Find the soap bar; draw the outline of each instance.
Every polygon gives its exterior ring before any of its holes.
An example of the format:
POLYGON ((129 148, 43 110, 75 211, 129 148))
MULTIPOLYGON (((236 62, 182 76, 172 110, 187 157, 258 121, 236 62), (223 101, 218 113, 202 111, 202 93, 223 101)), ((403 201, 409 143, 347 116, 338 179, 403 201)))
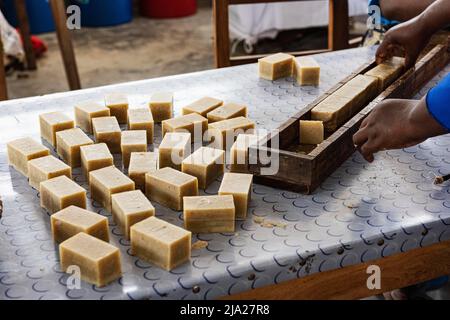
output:
POLYGON ((85 233, 104 241, 109 242, 109 232, 108 219, 102 215, 74 206, 69 206, 56 213, 51 216, 51 227, 53 238, 56 243, 60 243, 68 239, 81 232, 85 233))
POLYGON ((252 133, 255 128, 255 123, 245 117, 231 118, 233 119, 224 120, 212 123, 208 125, 208 130, 206 135, 208 141, 214 141, 215 148, 221 148, 227 150, 229 150, 234 142, 236 137, 240 134, 245 133, 252 133))
POLYGON ((244 105, 233 103, 227 103, 215 109, 207 114, 208 122, 210 123, 229 119, 238 117, 240 116, 247 117, 247 107, 244 105))
POLYGON ((391 59, 379 64, 375 67, 365 73, 365 75, 374 77, 378 79, 378 93, 380 93, 396 80, 400 76, 404 69, 404 58, 396 57, 392 57, 391 59))
POLYGON ((233 197, 232 195, 221 195, 217 196, 207 196, 185 197, 184 202, 183 217, 185 229, 189 230, 194 233, 219 233, 234 232, 235 228, 235 207, 233 197))
POLYGON ((130 156, 132 152, 147 152, 147 134, 145 130, 130 130, 128 131, 123 131, 122 134, 121 144, 122 158, 124 168, 128 168, 130 160, 130 156))
POLYGON ((74 128, 74 122, 71 118, 64 114, 60 112, 49 112, 51 113, 40 114, 39 118, 41 137, 51 145, 56 148, 56 132, 68 129, 74 128))
POLYGON ((8 161, 10 165, 25 176, 28 177, 28 161, 37 158, 49 155, 51 153, 48 149, 31 138, 25 137, 26 138, 21 138, 8 142, 7 145, 8 161))
POLYGON ((258 136, 255 134, 239 134, 235 142, 232 146, 230 150, 230 172, 240 172, 244 173, 248 172, 249 158, 249 152, 248 150, 250 146, 256 146, 258 141, 258 136))
POLYGON ((63 175, 67 176, 68 178, 72 178, 72 171, 71 167, 67 165, 63 162, 55 157, 51 155, 42 157, 30 160, 28 163, 28 168, 29 182, 30 186, 39 191, 40 183, 43 181, 63 175))
POLYGON ((74 271, 69 267, 78 266, 81 274, 81 279, 92 284, 94 284, 98 287, 102 287, 119 278, 122 274, 121 269, 120 252, 118 248, 106 242, 85 233, 81 232, 61 243, 59 249, 61 268, 64 272, 70 273, 74 271))
POLYGON ((89 145, 95 143, 79 128, 72 129, 64 130, 56 133, 57 141, 57 153, 67 164, 73 168, 81 166, 81 162, 80 147, 82 146, 89 145))
POLYGON ((218 191, 218 195, 229 195, 233 196, 234 203, 235 207, 235 216, 236 220, 245 220, 247 216, 248 206, 251 199, 253 174, 231 173, 225 173, 218 191))
POLYGON ((132 254, 147 262, 152 263, 164 269, 169 271, 186 262, 189 261, 191 253, 191 232, 185 230, 155 217, 150 217, 136 224, 131 227, 131 250, 132 254))
POLYGON ((191 138, 193 142, 202 141, 203 139, 203 133, 207 130, 208 124, 208 119, 196 113, 192 113, 186 115, 166 120, 162 122, 162 136, 164 137, 167 132, 187 132, 191 134, 191 138))
POLYGON ((351 110, 352 116, 358 112, 371 100, 378 94, 377 80, 370 76, 364 75, 357 75, 341 87, 332 94, 344 98, 352 98, 352 106, 351 110))
POLYGON ((121 124, 123 124, 127 123, 127 113, 129 105, 128 99, 127 95, 119 93, 110 93, 112 94, 108 94, 105 96, 105 100, 106 108, 107 106, 110 110, 110 115, 114 117, 116 117, 117 121, 121 124))
POLYGON ((152 144, 154 135, 154 122, 152 114, 148 108, 141 108, 137 109, 128 109, 128 130, 146 130, 147 134, 147 140, 148 144, 152 144))
POLYGON ((167 92, 160 92, 152 95, 150 100, 149 105, 154 121, 158 123, 173 117, 173 93, 167 92))
POLYGON ((114 165, 114 160, 112 155, 105 143, 99 143, 97 144, 93 144, 80 147, 81 161, 82 171, 85 177, 88 179, 89 172, 95 170, 106 167, 114 165))
POLYGON ((167 133, 162 140, 159 149, 159 168, 170 167, 175 168, 173 169, 181 170, 181 164, 184 159, 191 153, 191 136, 189 133, 176 132, 172 133, 167 133))
POLYGON ((159 203, 164 206, 171 208, 178 211, 182 209, 183 204, 182 199, 186 196, 194 196, 198 194, 198 181, 196 177, 184 173, 169 167, 166 167, 150 173, 146 173, 146 195, 151 200, 159 203))
POLYGON ((318 63, 311 57, 299 57, 296 59, 294 59, 294 76, 298 84, 302 86, 307 85, 314 86, 318 86, 320 81, 320 67, 318 63))
POLYGON ((118 153, 122 150, 120 149, 121 143, 121 130, 118 122, 115 117, 100 117, 92 119, 92 122, 95 139, 97 143, 102 143, 100 142, 106 143, 108 147, 112 153, 118 153))
POLYGON ((154 152, 132 152, 130 157, 130 161, 128 170, 128 174, 131 179, 135 182, 135 187, 145 192, 145 174, 150 173, 158 169, 158 153, 154 152))
POLYGON ((86 208, 86 190, 84 189, 65 175, 40 182, 40 203, 42 207, 52 214, 72 205, 82 208, 86 208))
POLYGON ((155 215, 155 210, 153 206, 150 202, 140 190, 136 190, 113 194, 111 197, 112 201, 112 214, 115 222, 121 229, 124 234, 126 239, 130 240, 130 227, 138 222, 155 215))
POLYGON ((292 73, 294 57, 291 55, 283 53, 278 53, 259 59, 258 61, 259 73, 259 77, 265 79, 270 80, 274 80, 285 77, 290 77, 292 73))
POLYGON ((182 114, 184 115, 192 113, 196 113, 204 117, 206 117, 208 113, 215 109, 223 104, 223 101, 221 100, 210 97, 203 97, 182 108, 182 114))
POLYGON ((320 144, 324 139, 324 129, 322 121, 308 120, 300 120, 299 125, 299 134, 300 144, 320 144))
POLYGON ((87 133, 92 134, 93 132, 92 123, 92 119, 97 117, 101 117, 110 116, 110 109, 103 104, 91 101, 87 101, 75 106, 75 117, 76 125, 80 128, 87 133))
POLYGON ((198 178, 198 185, 200 189, 205 189, 219 176, 223 174, 224 170, 224 156, 225 152, 222 150, 206 147, 201 147, 189 156, 183 160, 182 165, 182 172, 189 174, 198 178))
POLYGON ((127 191, 131 191, 135 189, 135 183, 124 174, 120 170, 113 166, 111 166, 95 170, 90 172, 89 177, 90 192, 92 199, 97 201, 105 208, 109 211, 111 211, 111 195, 117 193, 127 191))

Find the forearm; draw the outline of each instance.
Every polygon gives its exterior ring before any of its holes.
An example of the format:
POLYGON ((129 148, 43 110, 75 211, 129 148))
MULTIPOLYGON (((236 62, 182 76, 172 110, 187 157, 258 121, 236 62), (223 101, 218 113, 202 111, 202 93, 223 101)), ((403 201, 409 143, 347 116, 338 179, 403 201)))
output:
POLYGON ((450 25, 450 0, 437 0, 426 8, 427 9, 415 18, 414 17, 415 22, 419 25, 420 29, 429 36, 446 27, 450 25))
POLYGON ((419 15, 426 10, 428 6, 429 6, 437 0, 413 0, 415 1, 407 0, 380 0, 379 4, 382 12, 383 16, 390 20, 394 20, 403 22, 411 19, 419 15))
MULTIPOLYGON (((418 141, 422 141, 432 137, 444 134, 448 132, 448 131, 439 120, 443 119, 436 119, 435 115, 431 114, 427 105, 427 99, 428 98, 424 97, 412 108, 408 115, 406 127, 409 128, 408 136, 413 140, 418 141)), ((449 110, 448 110, 450 115, 450 108, 449 110)))

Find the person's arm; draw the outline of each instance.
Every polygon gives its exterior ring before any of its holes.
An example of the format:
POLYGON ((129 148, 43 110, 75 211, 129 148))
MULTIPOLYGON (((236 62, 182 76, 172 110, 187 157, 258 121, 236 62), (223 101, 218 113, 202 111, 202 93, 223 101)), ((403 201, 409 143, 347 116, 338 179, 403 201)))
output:
POLYGON ((403 22, 411 19, 421 14, 430 5, 437 0, 413 0, 415 1, 407 0, 379 0, 379 5, 382 13, 384 17, 390 20, 394 20, 403 22))
POLYGON ((376 53, 378 63, 395 55, 405 55, 405 62, 407 67, 411 66, 416 60, 422 50, 426 45, 433 34, 450 24, 450 0, 437 0, 426 9, 426 10, 416 17, 398 25, 389 30, 386 34, 376 53))

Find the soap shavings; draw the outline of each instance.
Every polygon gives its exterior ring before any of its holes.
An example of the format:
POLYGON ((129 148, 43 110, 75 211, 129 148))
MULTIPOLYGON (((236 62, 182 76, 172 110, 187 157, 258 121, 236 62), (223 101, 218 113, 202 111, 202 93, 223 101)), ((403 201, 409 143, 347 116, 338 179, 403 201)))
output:
POLYGON ((202 249, 207 247, 208 246, 208 242, 206 241, 199 240, 192 244, 192 249, 196 250, 197 249, 202 249))
POLYGON ((275 221, 266 219, 261 217, 255 217, 253 220, 254 222, 258 224, 262 227, 267 228, 272 228, 277 227, 285 229, 287 226, 287 224, 285 223, 275 221))

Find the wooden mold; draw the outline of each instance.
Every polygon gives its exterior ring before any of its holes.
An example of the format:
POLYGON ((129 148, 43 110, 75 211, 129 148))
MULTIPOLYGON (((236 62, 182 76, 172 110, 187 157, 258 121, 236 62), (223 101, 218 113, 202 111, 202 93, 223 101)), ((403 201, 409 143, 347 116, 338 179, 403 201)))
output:
POLYGON ((449 44, 436 44, 424 55, 418 61, 413 68, 404 71, 400 77, 345 123, 334 132, 325 136, 325 140, 319 145, 308 148, 299 144, 299 120, 309 120, 311 116, 311 111, 316 105, 358 74, 363 74, 376 65, 375 61, 361 66, 358 70, 329 90, 279 127, 277 132, 268 135, 260 141, 258 146, 250 146, 249 151, 249 162, 248 171, 255 176, 255 182, 277 188, 310 194, 333 172, 356 151, 352 138, 359 128, 363 120, 378 103, 389 98, 411 98, 449 62, 449 44), (274 166, 268 159, 279 159, 279 170, 274 175, 263 175, 261 169, 274 166), (278 139, 278 147, 271 147, 277 145, 274 139, 278 139))

